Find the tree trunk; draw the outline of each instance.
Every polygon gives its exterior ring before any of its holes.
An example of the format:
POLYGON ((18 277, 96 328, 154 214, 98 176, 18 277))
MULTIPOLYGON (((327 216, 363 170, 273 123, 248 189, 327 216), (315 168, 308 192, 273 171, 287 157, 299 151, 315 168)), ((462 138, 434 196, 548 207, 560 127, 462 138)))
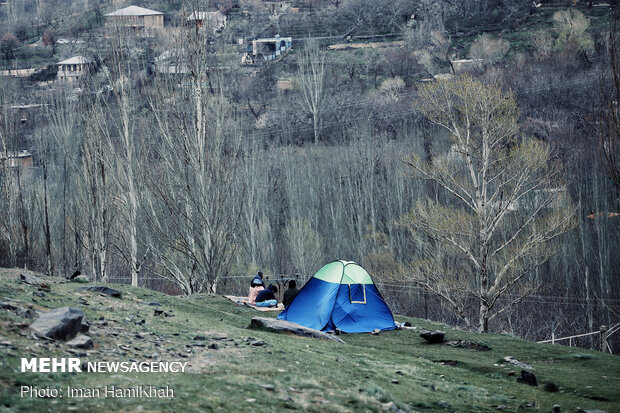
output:
POLYGON ((43 165, 43 173, 44 195, 44 223, 45 239, 46 247, 47 269, 48 275, 53 276, 54 274, 54 268, 51 247, 51 233, 49 221, 49 202, 48 195, 47 162, 46 158, 43 165))

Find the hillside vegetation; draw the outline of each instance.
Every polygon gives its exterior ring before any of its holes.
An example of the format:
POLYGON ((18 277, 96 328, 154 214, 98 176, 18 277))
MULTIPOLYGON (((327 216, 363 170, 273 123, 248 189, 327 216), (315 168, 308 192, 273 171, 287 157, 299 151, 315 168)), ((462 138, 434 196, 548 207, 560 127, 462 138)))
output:
POLYGON ((84 285, 37 274, 51 289, 43 289, 19 283, 19 269, 0 269, 0 295, 3 307, 0 311, 0 408, 3 412, 34 411, 40 412, 63 411, 271 411, 298 410, 324 412, 369 411, 550 411, 557 403, 562 412, 595 409, 610 412, 620 411, 620 361, 616 356, 582 349, 536 344, 508 336, 465 332, 419 319, 396 316, 398 322, 409 321, 415 329, 384 332, 379 335, 361 334, 341 336, 347 344, 303 338, 247 328, 252 317, 268 314, 235 304, 218 295, 169 296, 151 290, 117 285, 107 285, 123 292, 121 298, 74 291, 84 285), (83 361, 188 361, 188 372, 181 374, 118 374, 71 373, 41 374, 20 372, 20 357, 73 357, 77 356, 83 361), (88 350, 70 350, 65 343, 36 339, 28 327, 36 317, 35 312, 64 306, 79 308, 86 314, 95 348, 88 350), (54 399, 20 398, 20 386, 55 387, 100 387, 111 384, 128 387, 138 385, 170 386, 174 391, 174 399, 116 399, 112 398, 54 399), (446 340, 464 340, 491 347, 488 351, 437 344, 427 344, 419 335, 422 328, 446 330, 446 340), (522 369, 502 361, 508 355, 531 366, 540 384, 536 388, 515 381, 522 369), (559 387, 559 393, 545 392, 542 387, 550 381, 559 387))

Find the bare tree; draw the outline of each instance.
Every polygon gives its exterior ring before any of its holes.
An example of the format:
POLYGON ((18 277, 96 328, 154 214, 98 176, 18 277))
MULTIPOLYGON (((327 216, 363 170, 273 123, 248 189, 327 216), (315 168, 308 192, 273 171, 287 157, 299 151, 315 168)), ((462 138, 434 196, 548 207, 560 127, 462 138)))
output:
POLYGON ((602 87, 603 100, 601 138, 601 151, 610 176, 617 188, 620 188, 620 75, 620 15, 616 13, 612 22, 608 43, 609 53, 609 76, 610 88, 604 83, 602 87))
MULTIPOLYGON (((107 280, 111 230, 114 215, 113 206, 112 171, 110 159, 114 153, 107 140, 101 133, 99 126, 95 120, 101 116, 100 108, 95 100, 86 102, 82 110, 82 121, 85 131, 80 146, 80 158, 78 167, 80 175, 79 188, 85 202, 77 207, 83 210, 75 215, 87 214, 86 222, 80 222, 85 228, 86 237, 82 241, 90 256, 91 271, 95 279, 107 280)), ((75 224, 79 223, 77 218, 75 224)))
POLYGON ((100 98, 96 106, 100 111, 94 119, 102 136, 108 140, 107 147, 116 149, 113 160, 114 170, 110 177, 115 180, 120 190, 120 194, 117 200, 119 216, 123 223, 120 227, 120 242, 116 244, 116 249, 126 261, 130 269, 132 286, 138 286, 139 275, 146 256, 146 252, 143 247, 139 256, 140 245, 138 241, 140 200, 140 146, 138 142, 140 134, 136 137, 134 132, 136 120, 135 114, 139 106, 134 98, 133 81, 131 62, 129 57, 130 51, 130 45, 126 37, 120 36, 118 32, 109 42, 108 56, 104 70, 107 82, 111 85, 113 98, 111 102, 104 98, 103 94, 98 94, 100 98))
POLYGON ((187 73, 178 78, 161 75, 157 78, 157 92, 148 99, 154 117, 155 133, 153 137, 158 142, 152 155, 158 162, 158 170, 147 178, 150 238, 149 244, 159 263, 158 273, 175 283, 187 294, 205 291, 216 292, 219 280, 225 275, 236 249, 236 236, 244 203, 243 186, 240 182, 241 134, 232 118, 233 109, 215 82, 212 57, 205 46, 208 29, 188 30, 177 45, 187 66, 187 73))
POLYGON ((322 262, 322 242, 317 232, 313 230, 307 219, 292 219, 287 224, 284 230, 285 237, 291 257, 291 259, 296 271, 302 274, 309 274, 320 266, 322 262))
POLYGON ((557 26, 557 30, 558 36, 555 43, 557 48, 561 50, 568 48, 572 48, 574 52, 579 52, 586 56, 594 47, 594 43, 592 37, 587 31, 590 25, 590 20, 582 12, 572 8, 565 10, 561 10, 554 13, 553 19, 557 26))
POLYGON ((414 209, 403 221, 415 236, 422 236, 437 247, 429 249, 436 257, 432 265, 417 266, 418 272, 414 274, 415 282, 436 293, 449 302, 464 291, 477 302, 478 310, 478 330, 488 332, 488 322, 532 290, 517 291, 516 285, 553 254, 550 241, 573 227, 573 212, 555 202, 559 184, 560 167, 552 159, 550 149, 542 142, 518 136, 518 109, 512 93, 505 91, 497 84, 485 84, 466 76, 453 81, 442 81, 422 87, 415 104, 422 114, 448 134, 451 150, 446 154, 427 161, 415 155, 408 160, 414 176, 431 181, 445 192, 447 203, 430 198, 418 201, 414 209), (452 286, 449 293, 432 282, 434 276, 444 280, 444 286, 452 286), (500 298, 515 291, 510 303, 500 308, 500 298))
POLYGON ((495 38, 485 33, 477 38, 472 44, 470 48, 470 54, 473 58, 482 60, 485 64, 494 64, 502 60, 507 53, 510 46, 507 40, 495 38))
MULTIPOLYGON (((62 173, 59 178, 62 187, 61 196, 58 200, 61 208, 60 216, 61 222, 60 236, 61 252, 61 258, 63 274, 67 274, 70 260, 69 255, 70 239, 79 240, 80 227, 75 220, 71 220, 71 206, 76 209, 76 197, 79 191, 72 190, 79 176, 79 145, 75 139, 76 122, 79 117, 76 111, 76 104, 68 98, 66 94, 61 91, 52 95, 47 105, 46 117, 51 135, 54 139, 56 148, 60 152, 62 161, 62 173)), ((74 245, 74 265, 76 269, 79 264, 79 244, 77 240, 74 245)))
POLYGON ((546 30, 538 30, 530 35, 530 40, 540 55, 546 57, 552 54, 554 40, 550 32, 546 30))
POLYGON ((302 103, 305 110, 311 115, 313 124, 314 140, 315 145, 319 142, 322 123, 322 117, 325 95, 325 57, 320 51, 318 43, 314 42, 309 42, 306 47, 299 56, 298 80, 302 94, 302 103))
POLYGON ((8 244, 8 257, 7 264, 14 267, 17 263, 17 232, 14 224, 15 220, 13 213, 16 201, 15 178, 13 171, 10 167, 10 158, 16 149, 15 133, 10 110, 9 109, 13 95, 13 90, 6 78, 0 78, 0 239, 8 244))
POLYGON ((386 79, 382 83, 379 89, 383 93, 391 100, 398 100, 399 96, 402 92, 402 89, 406 86, 402 78, 398 76, 386 79))

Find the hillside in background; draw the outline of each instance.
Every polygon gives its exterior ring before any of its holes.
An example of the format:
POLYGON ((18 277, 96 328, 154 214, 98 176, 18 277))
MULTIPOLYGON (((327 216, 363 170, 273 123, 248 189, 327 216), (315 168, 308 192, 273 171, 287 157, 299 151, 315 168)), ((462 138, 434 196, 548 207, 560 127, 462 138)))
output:
POLYGON ((81 284, 36 274, 49 288, 20 284, 20 269, 0 269, 0 408, 3 412, 48 411, 273 411, 298 410, 322 412, 371 411, 551 411, 556 404, 562 413, 582 410, 620 411, 620 361, 617 356, 588 350, 533 343, 509 336, 470 333, 420 319, 396 316, 398 322, 409 321, 415 328, 372 334, 343 335, 344 344, 258 330, 247 329, 251 318, 263 314, 215 295, 170 296, 146 289, 106 284, 122 293, 120 298, 88 292, 76 292, 77 288, 94 284, 81 284), (20 372, 20 357, 77 357, 84 361, 188 361, 188 372, 181 374, 109 374, 75 373, 40 374, 20 372), (169 386, 174 389, 174 399, 51 399, 19 398, 20 386, 99 387, 112 384, 126 387, 139 385, 169 386), (65 306, 83 310, 90 325, 89 335, 95 344, 92 349, 71 349, 63 342, 35 338, 29 328, 39 312, 65 306), (516 381, 522 369, 503 360, 507 356, 529 365, 539 381, 537 388, 516 381), (419 336, 421 329, 443 329, 452 345, 428 344, 419 336), (558 392, 547 392, 553 388, 548 383, 556 384, 558 392))

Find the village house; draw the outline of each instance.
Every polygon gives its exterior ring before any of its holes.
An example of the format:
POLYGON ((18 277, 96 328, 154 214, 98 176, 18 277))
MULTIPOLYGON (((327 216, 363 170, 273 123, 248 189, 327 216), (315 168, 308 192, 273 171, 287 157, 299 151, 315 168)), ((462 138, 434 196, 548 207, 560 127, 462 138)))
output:
POLYGON ((276 15, 281 14, 287 11, 291 6, 289 2, 281 1, 264 1, 263 4, 271 13, 276 15))
POLYGON ((156 71, 161 74, 185 74, 189 73, 189 68, 185 58, 183 49, 176 49, 174 50, 167 50, 155 58, 154 61, 156 71))
POLYGON ((5 168, 28 167, 33 167, 33 155, 27 150, 22 150, 20 151, 12 152, 10 151, 6 153, 0 152, 0 170, 5 168))
POLYGON ((62 61, 57 64, 58 66, 57 79, 62 82, 73 82, 77 81, 80 77, 86 74, 90 69, 92 67, 93 61, 89 59, 82 56, 76 56, 69 59, 62 61))
POLYGON ((252 40, 248 42, 246 52, 242 57, 242 63, 248 65, 262 64, 265 62, 279 59, 292 45, 292 37, 281 37, 277 35, 273 38, 265 38, 252 40))
POLYGON ((450 64, 454 73, 457 74, 477 69, 483 64, 482 59, 475 59, 467 58, 465 59, 450 60, 450 64))
POLYGON ((116 31, 125 29, 130 31, 137 36, 142 37, 147 37, 154 36, 160 30, 164 28, 164 17, 163 13, 156 11, 136 6, 131 6, 109 13, 104 16, 105 22, 106 34, 109 36, 113 35, 116 31))
POLYGON ((194 12, 190 14, 187 19, 189 24, 195 24, 199 28, 205 26, 211 29, 213 34, 217 34, 221 33, 226 26, 227 22, 227 16, 222 13, 218 11, 203 11, 201 12, 194 12))

